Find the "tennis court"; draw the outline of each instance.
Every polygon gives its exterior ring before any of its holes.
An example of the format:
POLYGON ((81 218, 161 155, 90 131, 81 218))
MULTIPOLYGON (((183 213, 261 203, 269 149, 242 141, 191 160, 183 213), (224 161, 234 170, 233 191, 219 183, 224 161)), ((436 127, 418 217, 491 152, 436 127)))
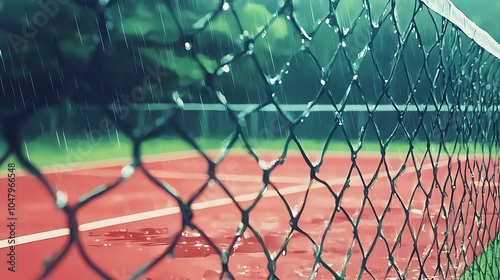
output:
MULTIPOLYGON (((435 275, 438 264, 443 271, 451 270, 446 263, 438 263, 438 254, 446 254, 459 273, 463 272, 462 258, 472 259, 477 250, 478 235, 494 235, 494 228, 484 228, 493 217, 493 213, 475 211, 482 209, 495 209, 495 205, 482 205, 482 196, 470 192, 471 186, 460 183, 466 181, 490 195, 497 192, 479 166, 468 169, 476 163, 442 159, 433 163, 428 157, 406 162, 406 172, 401 171, 405 157, 388 155, 382 162, 380 155, 368 155, 356 159, 356 165, 363 174, 351 173, 349 183, 345 180, 352 164, 350 155, 326 156, 316 179, 308 181, 310 170, 299 153, 288 155, 284 163, 272 172, 265 192, 260 166, 249 156, 240 152, 230 153, 217 167, 215 176, 227 189, 242 208, 247 209, 256 199, 260 192, 265 193, 249 214, 249 225, 258 232, 270 256, 277 259, 276 274, 280 279, 304 279, 310 276, 315 266, 315 244, 322 244, 321 259, 339 274, 344 271, 349 279, 357 279, 364 255, 367 261, 361 279, 397 279, 396 267, 405 268, 409 280, 435 275), (290 215, 297 217, 300 212, 297 226, 309 235, 293 230, 287 246, 282 245, 291 232, 290 215), (338 195, 338 202, 330 191, 338 195), (395 191, 392 195, 391 180, 395 191), (460 206, 469 203, 470 207, 460 206)), ((186 202, 206 184, 205 190, 192 203, 193 214, 192 223, 210 238, 211 244, 196 230, 182 229, 181 213, 176 200, 149 180, 141 168, 111 191, 80 208, 76 214, 80 230, 79 237, 84 251, 91 262, 113 278, 128 279, 140 268, 162 254, 173 242, 175 236, 181 233, 172 255, 168 256, 138 279, 219 279, 221 270, 219 256, 213 244, 221 251, 231 251, 229 269, 237 279, 266 279, 269 274, 264 250, 250 228, 245 229, 231 247, 242 221, 242 214, 222 188, 207 177, 208 164, 203 158, 192 153, 178 153, 144 161, 144 169, 160 182, 171 185, 186 202)), ((68 240, 67 220, 36 178, 20 175, 17 182, 24 187, 18 189, 18 238, 19 272, 16 279, 33 279, 42 272, 42 264, 47 257, 60 251, 68 240), (21 269, 28 264, 32 269, 21 269)), ((44 173, 47 181, 67 195, 68 203, 72 205, 99 185, 111 185, 127 171, 124 162, 89 164, 68 172, 52 172, 49 167, 44 173)), ((60 264, 46 279, 68 279, 78 272, 78 279, 94 279, 98 277, 83 260, 76 246, 72 247, 60 264)), ((314 273, 321 279, 331 279, 332 274, 319 265, 314 273)), ((270 161, 280 156, 270 153, 262 156, 270 161)), ((1 240, 2 251, 6 251, 7 241, 1 240)), ((7 182, 4 176, 0 182, 7 182)))

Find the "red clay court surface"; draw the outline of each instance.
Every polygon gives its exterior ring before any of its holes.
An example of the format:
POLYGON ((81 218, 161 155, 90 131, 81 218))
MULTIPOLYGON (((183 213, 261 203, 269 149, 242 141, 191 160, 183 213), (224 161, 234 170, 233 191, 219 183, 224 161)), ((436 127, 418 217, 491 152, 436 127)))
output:
MULTIPOLYGON (((379 166, 380 155, 359 155, 356 161, 362 175, 355 169, 351 172, 349 186, 342 194, 340 205, 336 205, 335 199, 323 184, 313 180, 299 225, 317 244, 321 243, 322 234, 326 231, 321 258, 338 273, 346 266, 346 279, 357 279, 363 259, 375 242, 366 261, 366 269, 377 279, 397 279, 396 267, 390 265, 389 254, 393 257, 395 265, 411 279, 422 279, 424 270, 428 277, 443 278, 436 270, 438 263, 449 280, 463 272, 465 257, 470 264, 474 253, 478 254, 486 244, 498 234, 498 219, 492 214, 500 209, 498 194, 499 167, 491 163, 487 173, 482 159, 467 161, 440 157, 437 170, 433 170, 429 157, 416 159, 417 172, 411 158, 407 161, 405 172, 392 182, 408 211, 408 217, 396 196, 391 194, 391 180, 400 171, 404 158, 399 156, 387 156, 378 173, 378 180, 368 188, 369 200, 365 200, 362 179, 368 184, 379 166), (381 235, 377 234, 378 221, 386 208, 385 215, 381 223, 381 235), (357 226, 357 239, 348 216, 357 226), (333 213, 331 228, 325 231, 333 213), (425 192, 430 193, 427 208, 425 192), (353 255, 345 262, 350 249, 353 255), (420 180, 421 188, 413 191, 420 180), (444 199, 440 189, 446 192, 444 199)), ((146 178, 142 170, 136 169, 134 174, 115 189, 91 201, 77 212, 81 240, 86 253, 93 262, 114 279, 128 279, 141 267, 164 252, 172 242, 172 237, 180 231, 181 217, 176 201, 146 178)), ((18 173, 16 194, 17 208, 17 273, 9 273, 4 260, 0 273, 0 279, 34 279, 41 273, 44 260, 62 249, 68 239, 66 216, 56 208, 55 204, 37 179, 18 173)), ((295 231, 284 253, 278 254, 284 239, 290 230, 290 217, 284 203, 270 185, 264 196, 250 213, 249 223, 260 233, 271 255, 278 258, 276 274, 280 279, 308 279, 315 264, 314 247, 307 237, 295 231)), ((174 257, 166 257, 139 279, 161 280, 178 280, 219 279, 221 269, 219 256, 196 231, 186 230, 175 248, 174 257)), ((241 213, 218 185, 212 182, 192 206, 194 213, 193 222, 222 250, 227 250, 241 222, 241 213)), ((207 181, 207 164, 202 157, 191 154, 163 156, 163 160, 146 160, 143 166, 157 179, 174 187, 184 202, 207 181)), ((49 168, 43 171, 48 181, 67 195, 71 205, 97 187, 112 183, 119 177, 127 161, 113 163, 76 166, 67 172, 55 172, 49 168)), ((216 175, 234 196, 243 209, 248 207, 262 188, 262 170, 250 156, 240 153, 231 153, 216 169, 216 175)), ((290 154, 282 165, 271 173, 271 180, 285 197, 294 214, 301 210, 309 181, 310 169, 299 154, 290 154)), ((236 244, 229 262, 229 269, 236 279, 268 279, 267 260, 254 234, 248 228, 236 244)), ((75 245, 46 279, 101 279, 84 262, 75 245)), ((327 155, 317 176, 328 183, 337 195, 344 187, 351 164, 350 155, 327 155)), ((314 279, 334 279, 328 270, 320 266, 314 279)), ((4 259, 8 251, 5 231, 1 230, 0 250, 4 259)), ((361 279, 373 279, 366 271, 362 270, 361 279)), ((7 179, 2 175, 0 185, 7 185, 7 179)), ((6 221, 6 211, 1 211, 1 221, 6 221)), ((270 161, 273 155, 264 155, 270 161)))

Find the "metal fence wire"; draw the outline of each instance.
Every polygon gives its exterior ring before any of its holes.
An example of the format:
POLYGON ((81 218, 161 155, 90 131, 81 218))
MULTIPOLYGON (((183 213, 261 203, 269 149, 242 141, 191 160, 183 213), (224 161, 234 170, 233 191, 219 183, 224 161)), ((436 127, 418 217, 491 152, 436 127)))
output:
MULTIPOLYGON (((196 230, 220 259, 218 279, 239 279, 229 268, 235 250, 222 249, 193 222, 193 203, 213 182, 226 193, 241 214, 241 221, 228 248, 233 248, 246 232, 251 232, 260 244, 267 261, 267 279, 285 279, 276 273, 293 234, 303 236, 314 248, 312 273, 301 277, 313 279, 319 269, 329 272, 325 278, 414 279, 458 279, 488 246, 493 247, 500 230, 499 168, 500 102, 500 60, 468 36, 448 19, 430 8, 433 2, 447 5, 449 1, 343 0, 320 1, 290 0, 277 1, 171 0, 134 1, 122 0, 51 1, 53 14, 43 28, 29 23, 26 32, 33 34, 32 38, 17 37, 2 44, 0 75, 3 137, 9 147, 0 158, 3 167, 10 156, 15 156, 25 169, 37 178, 67 217, 69 238, 60 253, 47 257, 40 280, 51 274, 63 261, 72 246, 76 246, 86 263, 102 278, 114 279, 87 255, 81 240, 76 213, 84 206, 114 189, 120 188, 129 175, 124 173, 118 180, 83 197, 71 205, 30 161, 24 151, 21 125, 43 108, 54 111, 62 106, 97 106, 133 144, 130 170, 142 170, 151 182, 175 200, 182 215, 182 229, 172 235, 172 242, 158 257, 144 264, 131 278, 139 279, 164 259, 173 257, 185 230, 196 230), (174 188, 166 185, 150 174, 142 161, 141 147, 167 134, 181 138, 202 156, 208 165, 206 182, 187 200, 181 199, 174 188), (301 225, 301 210, 294 211, 273 181, 273 171, 285 162, 290 145, 296 145, 310 172, 310 182, 302 208, 315 201, 306 198, 314 183, 330 191, 334 210, 319 238, 313 238, 301 225), (249 207, 243 208, 219 177, 216 169, 237 142, 241 142, 262 172, 262 189, 249 207), (223 105, 233 130, 224 142, 221 156, 212 159, 180 118, 189 103, 223 105), (267 191, 276 191, 289 215, 289 231, 277 253, 270 252, 258 230, 248 220, 267 191), (260 166, 261 159, 249 140, 247 123, 251 117, 273 106, 287 136, 279 158, 267 166, 260 166), (346 265, 336 270, 324 258, 326 236, 338 219, 345 219, 352 226, 352 241, 344 259, 336 260, 344 265, 354 258, 362 259, 357 275, 346 274, 346 265), (296 132, 319 104, 330 106, 334 119, 315 124, 329 130, 318 162, 310 159, 296 132), (333 188, 319 173, 331 142, 344 141, 350 151, 350 168, 340 192, 333 188), (376 142, 381 150, 376 174, 364 177, 357 159, 367 141, 376 142), (353 173, 360 174, 363 182, 358 194, 362 199, 361 213, 355 217, 341 204, 353 173), (384 171, 390 183, 391 194, 384 210, 376 209, 370 190, 384 171), (395 205, 403 210, 406 220, 400 227, 395 241, 384 237, 382 224, 395 205), (410 221, 413 196, 425 194, 425 206, 432 199, 441 200, 439 212, 434 218, 425 207, 418 222, 410 221), (376 236, 369 245, 362 244, 358 230, 364 211, 374 215, 376 236), (387 156, 388 148, 397 138, 407 144, 404 163, 393 172, 387 156), (365 111, 355 138, 350 134, 345 108, 351 104, 361 105, 365 111), (404 230, 409 230, 414 248, 407 262, 397 262, 394 255, 404 230), (417 181, 406 186, 413 189, 410 201, 403 201, 395 182, 409 169, 414 169, 417 181), (386 248, 387 265, 376 272, 368 266, 373 249, 381 245, 386 248), (422 165, 416 158, 429 158, 434 176, 431 188, 423 188, 422 165), (164 106, 153 122, 140 122, 135 113, 157 104, 164 106), (295 114, 282 108, 290 104, 304 104, 303 110, 295 114), (424 234, 432 236, 425 252, 417 244, 424 234), (393 114, 377 118, 379 106, 389 107, 393 114), (258 105, 237 110, 231 106, 251 103, 258 105), (438 170, 447 172, 444 181, 437 178, 438 170), (414 146, 423 144, 425 152, 416 152, 414 146), (418 265, 418 271, 410 271, 412 261, 418 265)), ((475 265, 473 279, 498 279, 498 258, 486 256, 475 265)), ((25 11, 34 1, 2 3, 14 11, 25 11)), ((19 28, 0 21, 4 32, 19 28)), ((41 26, 43 17, 34 22, 41 26)))

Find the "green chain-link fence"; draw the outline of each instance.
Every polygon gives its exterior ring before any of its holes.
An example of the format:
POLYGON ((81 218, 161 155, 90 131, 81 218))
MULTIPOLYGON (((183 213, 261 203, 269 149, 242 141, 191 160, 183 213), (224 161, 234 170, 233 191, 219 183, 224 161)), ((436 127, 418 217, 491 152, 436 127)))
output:
MULTIPOLYGON (((218 184, 231 198, 241 215, 241 225, 235 232, 228 248, 235 246, 245 231, 251 232, 262 245, 265 241, 248 219, 268 188, 276 191, 290 216, 290 228, 277 254, 272 254, 263 244, 268 279, 286 279, 275 272, 293 234, 304 236, 314 245, 312 273, 300 277, 313 278, 320 266, 334 279, 397 277, 403 279, 457 279, 489 244, 496 244, 490 251, 497 252, 500 221, 499 179, 500 61, 495 55, 498 47, 475 31, 473 41, 460 28, 475 29, 448 10, 448 1, 387 0, 357 1, 352 0, 218 1, 214 0, 90 1, 54 1, 33 2, 0 2, 0 12, 24 16, 27 21, 0 19, 3 35, 0 72, 3 137, 8 147, 0 159, 2 167, 9 156, 15 156, 25 169, 38 178, 67 217, 70 238, 62 251, 47 260, 41 279, 61 265, 70 247, 76 245, 85 257, 76 216, 78 210, 109 191, 119 188, 126 177, 83 198, 75 204, 66 204, 64 199, 28 159, 22 143, 35 137, 22 134, 20 127, 43 110, 49 111, 50 128, 60 134, 63 127, 68 138, 77 127, 89 127, 89 108, 133 143, 132 168, 148 171, 141 159, 141 148, 151 140, 173 135, 187 143, 202 156, 208 165, 207 180, 190 199, 183 200, 171 189, 149 175, 150 180, 176 201, 182 215, 182 229, 173 235, 172 243, 155 259, 145 265, 131 277, 137 279, 175 251, 185 229, 196 229, 220 258, 217 278, 240 278, 230 270, 233 250, 222 250, 193 221, 193 204, 212 181, 218 184), (313 238, 300 226, 301 211, 295 213, 273 181, 273 171, 287 160, 289 146, 297 146, 303 160, 310 170, 310 180, 331 192, 333 209, 321 238, 313 238), (263 187, 249 207, 241 207, 218 177, 216 169, 236 143, 241 143, 258 167, 261 160, 250 137, 284 138, 278 159, 268 166, 260 166, 263 187), (358 228, 362 215, 355 217, 341 205, 353 173, 363 175, 357 158, 368 144, 375 144, 379 152, 376 172, 364 178, 358 194, 364 211, 376 214, 376 237, 369 246, 361 244, 358 228), (323 259, 327 233, 344 214, 352 229, 352 242, 342 263, 359 257, 361 265, 356 275, 346 274, 345 265, 339 271, 323 259), (205 106, 223 109, 226 126, 222 153, 214 160, 199 144, 198 134, 214 120, 202 116, 211 110, 196 110, 205 106), (349 169, 342 188, 336 190, 318 175, 325 157, 334 155, 329 147, 339 142, 345 143, 350 154, 349 169), (423 192, 426 206, 432 198, 440 202, 438 219, 431 218, 424 208, 420 223, 409 223, 413 198, 405 202, 394 182, 412 167, 417 179, 406 186, 412 198, 423 192), (414 242, 414 249, 406 262, 395 262, 398 241, 385 238, 382 228, 394 205, 402 209, 407 220, 397 232, 398 240, 406 228, 413 233, 405 242, 414 242), (311 160, 303 146, 301 130, 312 121, 310 132, 323 131, 321 156, 317 162, 311 160), (382 212, 369 192, 380 176, 387 176, 391 195, 382 212), (372 251, 381 244, 386 248, 388 265, 377 274, 368 268, 372 251), (397 141, 405 160, 390 173, 389 147, 397 141), (273 122, 279 124, 279 133, 259 135, 260 128, 267 125, 266 110, 273 113, 273 122), (431 235, 430 242, 435 258, 428 258, 417 245, 424 232, 431 235), (429 159, 434 177, 428 184, 416 157, 429 159), (444 182, 438 179, 438 167, 447 171, 444 182), (329 115, 315 119, 309 116, 318 110, 329 115), (411 260, 420 269, 409 272, 411 260), (429 221, 430 229, 423 230, 424 220, 429 221)), ((474 271, 473 279, 498 279, 497 260, 485 258, 474 271)), ((114 278, 86 256, 84 261, 103 278, 114 278)), ((202 133, 217 138, 213 130, 202 133)))

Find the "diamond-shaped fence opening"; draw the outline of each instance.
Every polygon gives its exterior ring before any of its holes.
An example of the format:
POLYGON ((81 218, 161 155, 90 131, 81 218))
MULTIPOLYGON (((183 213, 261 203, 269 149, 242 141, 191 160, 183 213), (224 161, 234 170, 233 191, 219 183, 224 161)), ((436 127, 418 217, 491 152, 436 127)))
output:
POLYGON ((0 236, 0 248, 8 253, 0 278, 11 279, 302 279, 459 279, 495 279, 499 278, 499 211, 500 45, 447 0, 232 1, 226 0, 190 1, 33 1, 0 5, 0 109, 0 183, 5 186, 4 221, 11 231, 0 236), (36 262, 30 270, 20 264, 28 259, 36 262))

